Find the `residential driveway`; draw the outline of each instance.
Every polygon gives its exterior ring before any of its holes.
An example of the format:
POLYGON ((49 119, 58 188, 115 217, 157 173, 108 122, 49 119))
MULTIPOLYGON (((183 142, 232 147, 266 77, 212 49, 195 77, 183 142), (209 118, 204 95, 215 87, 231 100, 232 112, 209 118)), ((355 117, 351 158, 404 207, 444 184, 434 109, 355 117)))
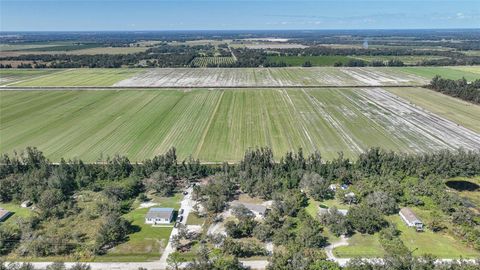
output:
MULTIPOLYGON (((326 255, 328 260, 334 261, 338 263, 341 263, 338 261, 342 261, 343 259, 336 258, 333 252, 334 249, 341 246, 347 246, 348 244, 348 238, 343 235, 341 235, 339 240, 330 244, 331 245, 326 246, 325 249, 326 255)), ((347 261, 346 261, 342 263, 345 263, 346 265, 347 261)))
MULTIPOLYGON (((181 223, 186 226, 186 223, 188 216, 192 210, 193 206, 194 206, 195 202, 192 198, 192 194, 193 188, 189 187, 191 188, 186 189, 187 193, 189 194, 185 195, 181 202, 181 205, 179 210, 182 209, 184 210, 183 215, 182 213, 183 219, 181 223)), ((177 230, 179 229, 174 227, 172 231, 167 245, 164 251, 163 252, 161 257, 158 263, 166 268, 167 264, 167 259, 170 254, 175 251, 174 247, 172 246, 171 241, 174 236, 178 234, 179 230, 177 230)))

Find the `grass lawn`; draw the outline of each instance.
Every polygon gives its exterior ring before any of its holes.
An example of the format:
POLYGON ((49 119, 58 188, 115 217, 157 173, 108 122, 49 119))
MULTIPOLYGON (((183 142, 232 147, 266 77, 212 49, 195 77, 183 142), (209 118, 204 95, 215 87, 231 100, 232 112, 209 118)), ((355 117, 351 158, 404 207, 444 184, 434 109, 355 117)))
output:
POLYGON ((342 203, 339 199, 335 198, 333 199, 325 200, 319 203, 325 205, 329 207, 333 207, 334 206, 338 209, 349 209, 350 207, 350 205, 342 203))
POLYGON ((384 251, 380 243, 377 235, 362 234, 356 233, 348 240, 349 244, 348 246, 342 246, 334 249, 335 256, 343 258, 366 257, 372 258, 384 256, 384 251))
POLYGON ((198 217, 195 213, 190 213, 187 218, 186 225, 202 225, 204 224, 206 219, 202 217, 198 217))
POLYGON ((26 218, 30 216, 31 216, 32 212, 33 211, 28 208, 22 208, 19 203, 0 203, 0 208, 6 209, 12 213, 8 219, 2 222, 2 224, 13 224, 17 218, 21 217, 22 218, 26 218))
POLYGON ((333 66, 336 62, 340 62, 343 64, 347 63, 350 60, 355 59, 347 56, 267 56, 268 62, 277 63, 283 62, 290 66, 302 66, 306 61, 310 61, 313 66, 333 66))
MULTIPOLYGON (((431 254, 439 258, 475 258, 480 256, 480 252, 466 246, 464 244, 448 235, 441 233, 434 233, 428 230, 421 232, 416 232, 413 228, 407 227, 398 215, 386 217, 390 222, 394 223, 401 232, 401 239, 410 251, 414 251, 414 255, 419 256, 425 254, 431 254)), ((384 251, 379 242, 378 234, 370 235, 366 234, 364 235, 356 233, 349 240, 349 246, 338 247, 334 250, 335 254, 340 257, 380 257, 384 255, 384 251)), ((414 210, 422 219, 428 213, 415 208, 414 210)))
POLYGON ((449 235, 438 233, 434 233, 428 229, 418 234, 413 228, 409 228, 401 219, 398 215, 388 217, 389 221, 393 222, 402 233, 400 237, 406 246, 411 250, 415 250, 413 255, 432 254, 440 258, 477 258, 480 256, 480 252, 466 246, 462 243, 449 235))
MULTIPOLYGON (((159 259, 163 249, 167 244, 173 227, 173 223, 166 227, 152 227, 151 225, 145 224, 145 216, 149 208, 137 208, 124 216, 127 220, 131 220, 133 226, 137 227, 137 231, 129 235, 128 241, 117 246, 108 251, 107 254, 95 257, 95 261, 145 261, 159 259)), ((183 195, 181 194, 176 194, 175 196, 169 197, 154 197, 151 201, 158 203, 158 207, 171 207, 178 210, 180 206, 180 201, 183 195)))
POLYGON ((318 218, 318 210, 319 204, 318 202, 311 198, 309 198, 308 203, 308 205, 305 209, 308 214, 312 217, 316 219, 318 218))

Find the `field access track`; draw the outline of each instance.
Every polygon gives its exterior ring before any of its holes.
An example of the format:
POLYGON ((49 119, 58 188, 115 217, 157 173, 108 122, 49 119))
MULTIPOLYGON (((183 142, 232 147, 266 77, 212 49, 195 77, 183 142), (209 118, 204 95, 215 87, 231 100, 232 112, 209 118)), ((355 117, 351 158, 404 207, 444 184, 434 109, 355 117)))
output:
MULTIPOLYGON (((276 157, 301 147, 308 153, 318 149, 326 159, 331 159, 341 151, 353 158, 366 148, 374 146, 405 152, 424 152, 461 147, 480 150, 480 134, 420 107, 382 88, 370 88, 300 89, 285 88, 269 89, 164 90, 158 91, 147 90, 61 91, 0 91, 0 152, 7 153, 29 146, 37 146, 53 161, 59 161, 61 157, 72 158, 78 157, 91 162, 116 154, 126 155, 133 161, 139 161, 165 152, 171 147, 177 147, 179 158, 187 158, 190 154, 204 162, 238 161, 249 147, 270 146, 276 157)), ((469 110, 464 108, 450 113, 467 114, 469 110)))

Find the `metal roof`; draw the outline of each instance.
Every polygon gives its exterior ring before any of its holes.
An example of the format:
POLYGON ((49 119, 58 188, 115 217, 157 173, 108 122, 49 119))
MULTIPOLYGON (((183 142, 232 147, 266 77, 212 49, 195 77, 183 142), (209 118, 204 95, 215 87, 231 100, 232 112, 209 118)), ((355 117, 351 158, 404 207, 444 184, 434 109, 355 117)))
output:
POLYGON ((400 212, 404 217, 404 218, 408 220, 408 222, 415 223, 421 223, 421 221, 416 215, 410 208, 405 207, 400 210, 400 212))
POLYGON ((7 218, 11 213, 11 212, 2 208, 0 208, 0 221, 1 221, 7 218))
POLYGON ((151 218, 170 219, 171 216, 174 210, 173 208, 150 208, 146 215, 146 218, 153 219, 151 218))

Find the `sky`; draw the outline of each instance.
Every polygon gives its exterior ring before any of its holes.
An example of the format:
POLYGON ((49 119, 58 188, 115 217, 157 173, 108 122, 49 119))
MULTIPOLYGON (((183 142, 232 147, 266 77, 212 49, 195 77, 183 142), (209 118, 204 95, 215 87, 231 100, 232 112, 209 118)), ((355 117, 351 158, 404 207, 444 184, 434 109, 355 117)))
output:
POLYGON ((480 28, 480 0, 335 0, 296 0, 209 0, 82 0, 0 0, 0 31, 97 31, 110 30, 125 31, 148 30, 243 30, 324 29, 427 29, 450 28, 480 28))

